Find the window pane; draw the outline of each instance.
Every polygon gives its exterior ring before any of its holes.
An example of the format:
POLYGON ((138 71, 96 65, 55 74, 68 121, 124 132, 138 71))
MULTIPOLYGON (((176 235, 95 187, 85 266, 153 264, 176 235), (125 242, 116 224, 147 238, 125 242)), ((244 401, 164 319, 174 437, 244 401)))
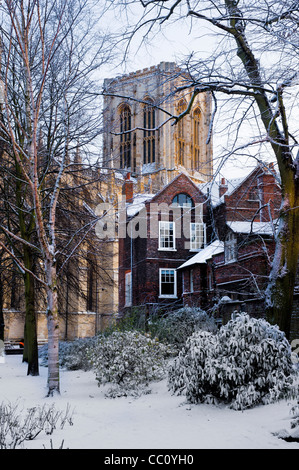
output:
POLYGON ((174 226, 173 222, 163 222, 163 221, 159 223, 160 232, 159 241, 159 248, 172 249, 174 249, 175 245, 174 230, 174 226))
POLYGON ((163 297, 163 295, 168 296, 174 296, 176 295, 175 276, 175 272, 174 270, 162 269, 161 272, 160 283, 161 281, 160 289, 160 293, 163 297))
POLYGON ((194 203, 192 199, 189 195, 184 193, 180 193, 174 197, 172 203, 175 204, 176 204, 181 207, 194 207, 194 203))
POLYGON ((190 238, 191 244, 190 246, 191 250, 199 250, 204 247, 205 239, 205 224, 201 223, 191 223, 190 226, 190 238))

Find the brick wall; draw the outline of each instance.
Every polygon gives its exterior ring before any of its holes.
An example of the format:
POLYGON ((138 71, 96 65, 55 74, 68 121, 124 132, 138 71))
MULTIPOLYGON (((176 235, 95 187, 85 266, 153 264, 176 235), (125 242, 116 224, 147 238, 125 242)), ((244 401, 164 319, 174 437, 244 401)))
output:
POLYGON ((235 220, 251 220, 254 218, 255 222, 262 221, 270 221, 270 215, 273 220, 277 218, 281 202, 281 196, 280 189, 275 180, 275 175, 269 172, 265 172, 263 168, 257 168, 238 188, 229 195, 225 195, 224 199, 226 207, 226 220, 234 221, 235 220))
MULTIPOLYGON (((158 232, 154 237, 150 229, 154 226, 150 223, 150 212, 153 208, 153 204, 161 205, 166 204, 168 208, 172 203, 174 197, 180 193, 186 193, 191 196, 195 205, 205 202, 205 197, 186 175, 181 174, 170 183, 145 204, 147 208, 143 215, 147 217, 147 238, 142 238, 138 237, 132 240, 127 232, 127 238, 121 240, 119 257, 120 261, 119 270, 119 300, 120 310, 125 306, 125 273, 132 268, 133 289, 132 298, 133 305, 141 305, 145 303, 176 302, 181 298, 181 288, 182 284, 181 277, 181 272, 177 272, 178 299, 159 299, 159 268, 171 268, 176 269, 188 258, 194 255, 185 244, 190 240, 186 237, 183 228, 182 211, 177 209, 169 214, 169 221, 176 221, 177 235, 180 230, 181 236, 176 239, 176 251, 159 250, 158 232)), ((203 209, 204 220, 208 228, 208 232, 207 237, 209 237, 211 226, 209 219, 209 211, 205 203, 203 209)), ((167 220, 159 213, 156 220, 167 220)), ((194 221, 194 210, 192 214, 190 221, 194 221)), ((134 220, 138 220, 138 215, 136 215, 134 220)))
MULTIPOLYGON (((265 309, 263 300, 257 299, 256 300, 242 301, 236 301, 228 302, 222 305, 220 309, 220 315, 222 318, 222 323, 225 324, 230 320, 231 316, 234 311, 240 311, 246 312, 253 317, 258 318, 265 318, 265 309)), ((290 342, 296 339, 299 339, 299 294, 295 294, 294 297, 293 312, 291 318, 290 342)))

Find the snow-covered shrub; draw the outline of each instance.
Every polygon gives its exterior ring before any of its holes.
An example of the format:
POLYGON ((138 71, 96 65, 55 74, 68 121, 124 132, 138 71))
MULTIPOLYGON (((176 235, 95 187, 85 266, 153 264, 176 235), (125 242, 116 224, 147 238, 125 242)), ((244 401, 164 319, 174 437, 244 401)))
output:
POLYGON ((184 347, 169 369, 168 381, 170 390, 177 393, 185 393, 188 401, 192 403, 207 402, 222 402, 229 403, 233 409, 242 409, 254 406, 259 403, 270 403, 287 396, 291 396, 296 392, 293 386, 294 374, 290 345, 285 336, 276 326, 271 326, 266 320, 252 318, 242 312, 221 328, 216 335, 201 331, 195 332, 187 341, 184 347))
POLYGON ((123 332, 113 332, 112 335, 99 337, 98 342, 89 351, 90 359, 93 364, 99 386, 109 384, 110 388, 106 394, 111 397, 131 395, 138 395, 145 392, 146 388, 151 381, 158 380, 165 376, 167 369, 167 364, 166 360, 169 354, 170 350, 166 345, 159 343, 157 339, 152 339, 149 335, 143 334, 137 331, 127 331, 123 332))
MULTIPOLYGON (((64 367, 69 370, 76 370, 80 369, 85 370, 91 370, 91 364, 89 360, 89 356, 86 351, 94 345, 97 341, 97 336, 94 337, 81 338, 71 341, 63 341, 59 342, 59 360, 60 366, 64 367)), ((42 365, 47 366, 48 356, 48 346, 44 345, 39 351, 39 355, 42 365)))
POLYGON ((185 343, 188 337, 189 337, 196 331, 203 330, 215 333, 218 330, 214 319, 211 317, 204 311, 198 308, 192 307, 185 307, 174 311, 169 312, 163 316, 150 319, 149 324, 149 330, 161 340, 173 345, 179 350, 185 343))

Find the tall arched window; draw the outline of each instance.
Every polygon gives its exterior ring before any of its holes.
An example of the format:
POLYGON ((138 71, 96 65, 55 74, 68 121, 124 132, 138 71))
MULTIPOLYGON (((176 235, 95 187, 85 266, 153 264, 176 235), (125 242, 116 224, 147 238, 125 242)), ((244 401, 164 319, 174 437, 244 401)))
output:
POLYGON ((120 117, 120 168, 130 168, 131 166, 131 131, 130 133, 131 127, 131 111, 129 106, 126 105, 121 108, 120 117))
MULTIPOLYGON (((185 145, 184 124, 184 120, 182 119, 178 122, 177 139, 178 163, 180 165, 184 165, 185 151, 185 145)), ((177 110, 179 116, 186 108, 186 102, 183 98, 178 104, 177 110)))
POLYGON ((200 149, 201 141, 200 137, 201 129, 201 113, 200 108, 197 107, 194 111, 193 116, 193 147, 194 151, 193 160, 193 168, 198 170, 200 165, 200 149))
POLYGON ((155 109, 153 105, 153 101, 151 99, 147 99, 147 103, 143 109, 143 125, 144 129, 143 134, 143 163, 145 164, 150 163, 154 163, 156 159, 155 136, 155 131, 149 130, 150 129, 154 129, 156 124, 155 109))

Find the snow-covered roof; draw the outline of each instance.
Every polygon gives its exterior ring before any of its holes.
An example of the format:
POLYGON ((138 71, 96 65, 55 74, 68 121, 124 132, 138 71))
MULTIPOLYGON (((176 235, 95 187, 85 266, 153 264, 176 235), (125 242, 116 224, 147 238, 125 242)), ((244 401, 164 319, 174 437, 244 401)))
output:
MULTIPOLYGON (((211 202, 214 207, 224 202, 224 195, 219 196, 219 191, 220 183, 215 180, 208 183, 203 183, 199 184, 199 188, 205 195, 210 196, 211 202)), ((231 195, 235 189, 237 189, 241 184, 248 176, 229 180, 226 180, 225 183, 227 187, 227 191, 225 192, 225 196, 231 195)))
POLYGON ((145 202, 153 198, 155 194, 143 194, 139 193, 134 195, 132 203, 127 204, 127 213, 128 217, 131 217, 135 215, 142 210, 145 206, 145 202))
POLYGON ((249 233, 264 235, 274 235, 275 229, 275 225, 270 222, 261 222, 239 221, 229 221, 231 222, 227 222, 228 227, 234 232, 237 233, 242 233, 251 234, 249 233))
POLYGON ((191 258, 181 265, 178 269, 182 269, 196 264, 203 264, 214 255, 218 254, 224 251, 224 244, 222 241, 216 240, 214 241, 199 252, 197 253, 191 258))

